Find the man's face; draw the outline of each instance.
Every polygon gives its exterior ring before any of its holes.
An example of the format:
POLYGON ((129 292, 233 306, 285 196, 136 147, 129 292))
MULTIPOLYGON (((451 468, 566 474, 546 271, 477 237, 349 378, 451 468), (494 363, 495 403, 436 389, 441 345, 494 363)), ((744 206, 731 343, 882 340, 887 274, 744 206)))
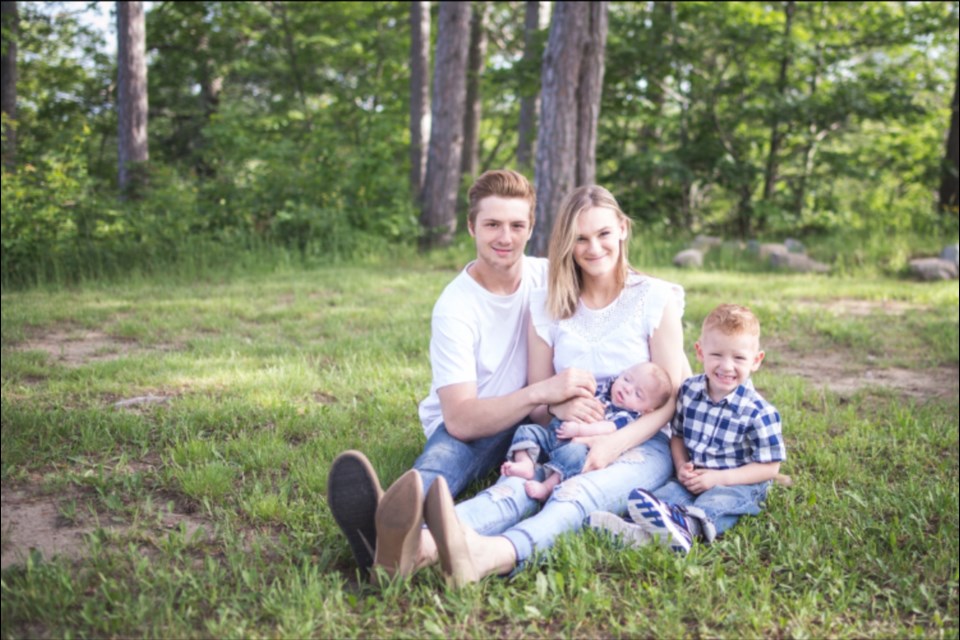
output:
POLYGON ((489 267, 497 269, 510 268, 517 264, 522 258, 526 244, 532 233, 529 202, 515 198, 503 198, 496 196, 490 196, 480 201, 475 221, 469 228, 470 234, 475 238, 478 259, 489 267))
POLYGON ((758 338, 748 333, 728 335, 715 328, 705 330, 695 346, 698 360, 702 363, 708 380, 708 389, 711 399, 718 401, 733 391, 740 385, 747 381, 751 374, 759 368, 765 353, 759 349, 758 338))

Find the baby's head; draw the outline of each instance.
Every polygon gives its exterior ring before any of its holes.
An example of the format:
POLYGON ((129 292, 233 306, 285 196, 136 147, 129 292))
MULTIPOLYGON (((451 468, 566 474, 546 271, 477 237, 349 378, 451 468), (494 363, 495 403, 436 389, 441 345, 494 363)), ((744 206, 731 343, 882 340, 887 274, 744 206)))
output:
POLYGON ((672 394, 673 388, 669 376, 663 368, 652 362, 646 362, 633 365, 618 376, 613 383, 610 390, 611 399, 616 406, 632 411, 646 413, 659 408, 667 402, 672 394))
POLYGON ((703 322, 700 339, 695 346, 698 360, 703 364, 708 383, 709 396, 716 401, 731 393, 740 385, 745 383, 753 372, 759 368, 765 354, 759 347, 760 326, 759 321, 751 311, 743 306, 731 304, 722 304, 711 311, 703 322))

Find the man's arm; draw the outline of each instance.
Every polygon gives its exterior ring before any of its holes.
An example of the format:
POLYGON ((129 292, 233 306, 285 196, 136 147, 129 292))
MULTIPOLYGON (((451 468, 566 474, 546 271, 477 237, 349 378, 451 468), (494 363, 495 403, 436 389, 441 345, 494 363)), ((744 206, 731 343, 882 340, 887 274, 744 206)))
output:
POLYGON ((468 441, 498 433, 515 425, 526 418, 543 425, 549 423, 548 405, 576 398, 595 405, 594 411, 584 410, 582 414, 598 420, 603 418, 602 406, 594 397, 596 383, 592 373, 577 369, 569 369, 559 374, 554 374, 552 360, 552 349, 538 336, 531 322, 528 328, 528 386, 504 396, 478 399, 476 382, 455 384, 437 389, 446 430, 456 438, 468 441))
POLYGON ((570 369, 542 381, 530 385, 507 395, 489 398, 478 398, 476 383, 472 382, 450 385, 437 390, 446 429, 453 436, 461 440, 468 441, 492 435, 514 426, 529 416, 538 407, 575 396, 593 398, 592 388, 594 381, 592 374, 578 369, 570 369))

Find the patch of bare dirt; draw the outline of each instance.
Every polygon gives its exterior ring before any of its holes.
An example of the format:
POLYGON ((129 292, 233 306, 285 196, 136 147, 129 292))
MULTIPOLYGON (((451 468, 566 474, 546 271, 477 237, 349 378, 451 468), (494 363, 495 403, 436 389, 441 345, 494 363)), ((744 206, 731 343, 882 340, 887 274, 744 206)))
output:
POLYGON ((134 340, 117 338, 100 331, 92 330, 73 331, 66 329, 58 329, 47 333, 35 336, 17 345, 15 349, 21 351, 41 351, 47 353, 52 360, 69 367, 78 367, 89 363, 115 360, 130 354, 148 351, 169 351, 177 349, 175 345, 165 344, 144 347, 134 340))
POLYGON ((815 300, 801 300, 796 303, 803 306, 822 308, 838 316, 867 316, 878 313, 893 316, 900 316, 912 311, 923 310, 929 308, 923 305, 893 300, 864 300, 839 298, 827 301, 815 300))
POLYGON ((764 368, 768 375, 774 373, 798 376, 807 380, 814 386, 845 396, 870 388, 890 389, 906 397, 920 400, 935 398, 957 398, 960 391, 957 366, 946 366, 911 369, 899 367, 872 367, 867 363, 858 362, 842 351, 797 351, 772 341, 765 346, 768 352, 776 351, 778 355, 776 363, 765 361, 764 368))
MULTIPOLYGON (((46 561, 56 557, 73 560, 85 557, 88 547, 88 536, 98 530, 121 537, 137 533, 140 540, 155 538, 182 527, 189 540, 203 527, 208 533, 213 529, 200 518, 174 510, 163 510, 144 532, 142 523, 138 532, 129 524, 112 522, 109 517, 83 512, 82 497, 78 491, 70 491, 60 496, 43 495, 34 485, 24 484, 16 488, 3 486, 0 516, 2 531, 2 569, 25 563, 32 551, 38 551, 46 561)), ((141 466, 131 462, 131 470, 141 466)))

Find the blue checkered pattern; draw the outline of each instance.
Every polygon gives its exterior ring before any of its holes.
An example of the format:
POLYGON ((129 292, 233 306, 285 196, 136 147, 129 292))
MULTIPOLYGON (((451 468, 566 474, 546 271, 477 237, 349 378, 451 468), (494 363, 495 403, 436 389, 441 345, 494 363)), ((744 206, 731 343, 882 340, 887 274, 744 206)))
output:
POLYGON ((609 379, 598 384, 595 396, 604 406, 605 419, 613 422, 618 430, 629 424, 639 418, 641 414, 640 412, 632 411, 616 406, 613 402, 611 396, 611 388, 615 379, 609 379))
POLYGON ((671 423, 672 434, 682 437, 692 461, 696 467, 715 469, 736 468, 752 462, 766 463, 785 460, 786 452, 782 437, 781 418, 776 409, 757 392, 750 379, 718 403, 712 402, 707 391, 707 377, 702 374, 685 380, 680 389, 676 412, 671 423))

